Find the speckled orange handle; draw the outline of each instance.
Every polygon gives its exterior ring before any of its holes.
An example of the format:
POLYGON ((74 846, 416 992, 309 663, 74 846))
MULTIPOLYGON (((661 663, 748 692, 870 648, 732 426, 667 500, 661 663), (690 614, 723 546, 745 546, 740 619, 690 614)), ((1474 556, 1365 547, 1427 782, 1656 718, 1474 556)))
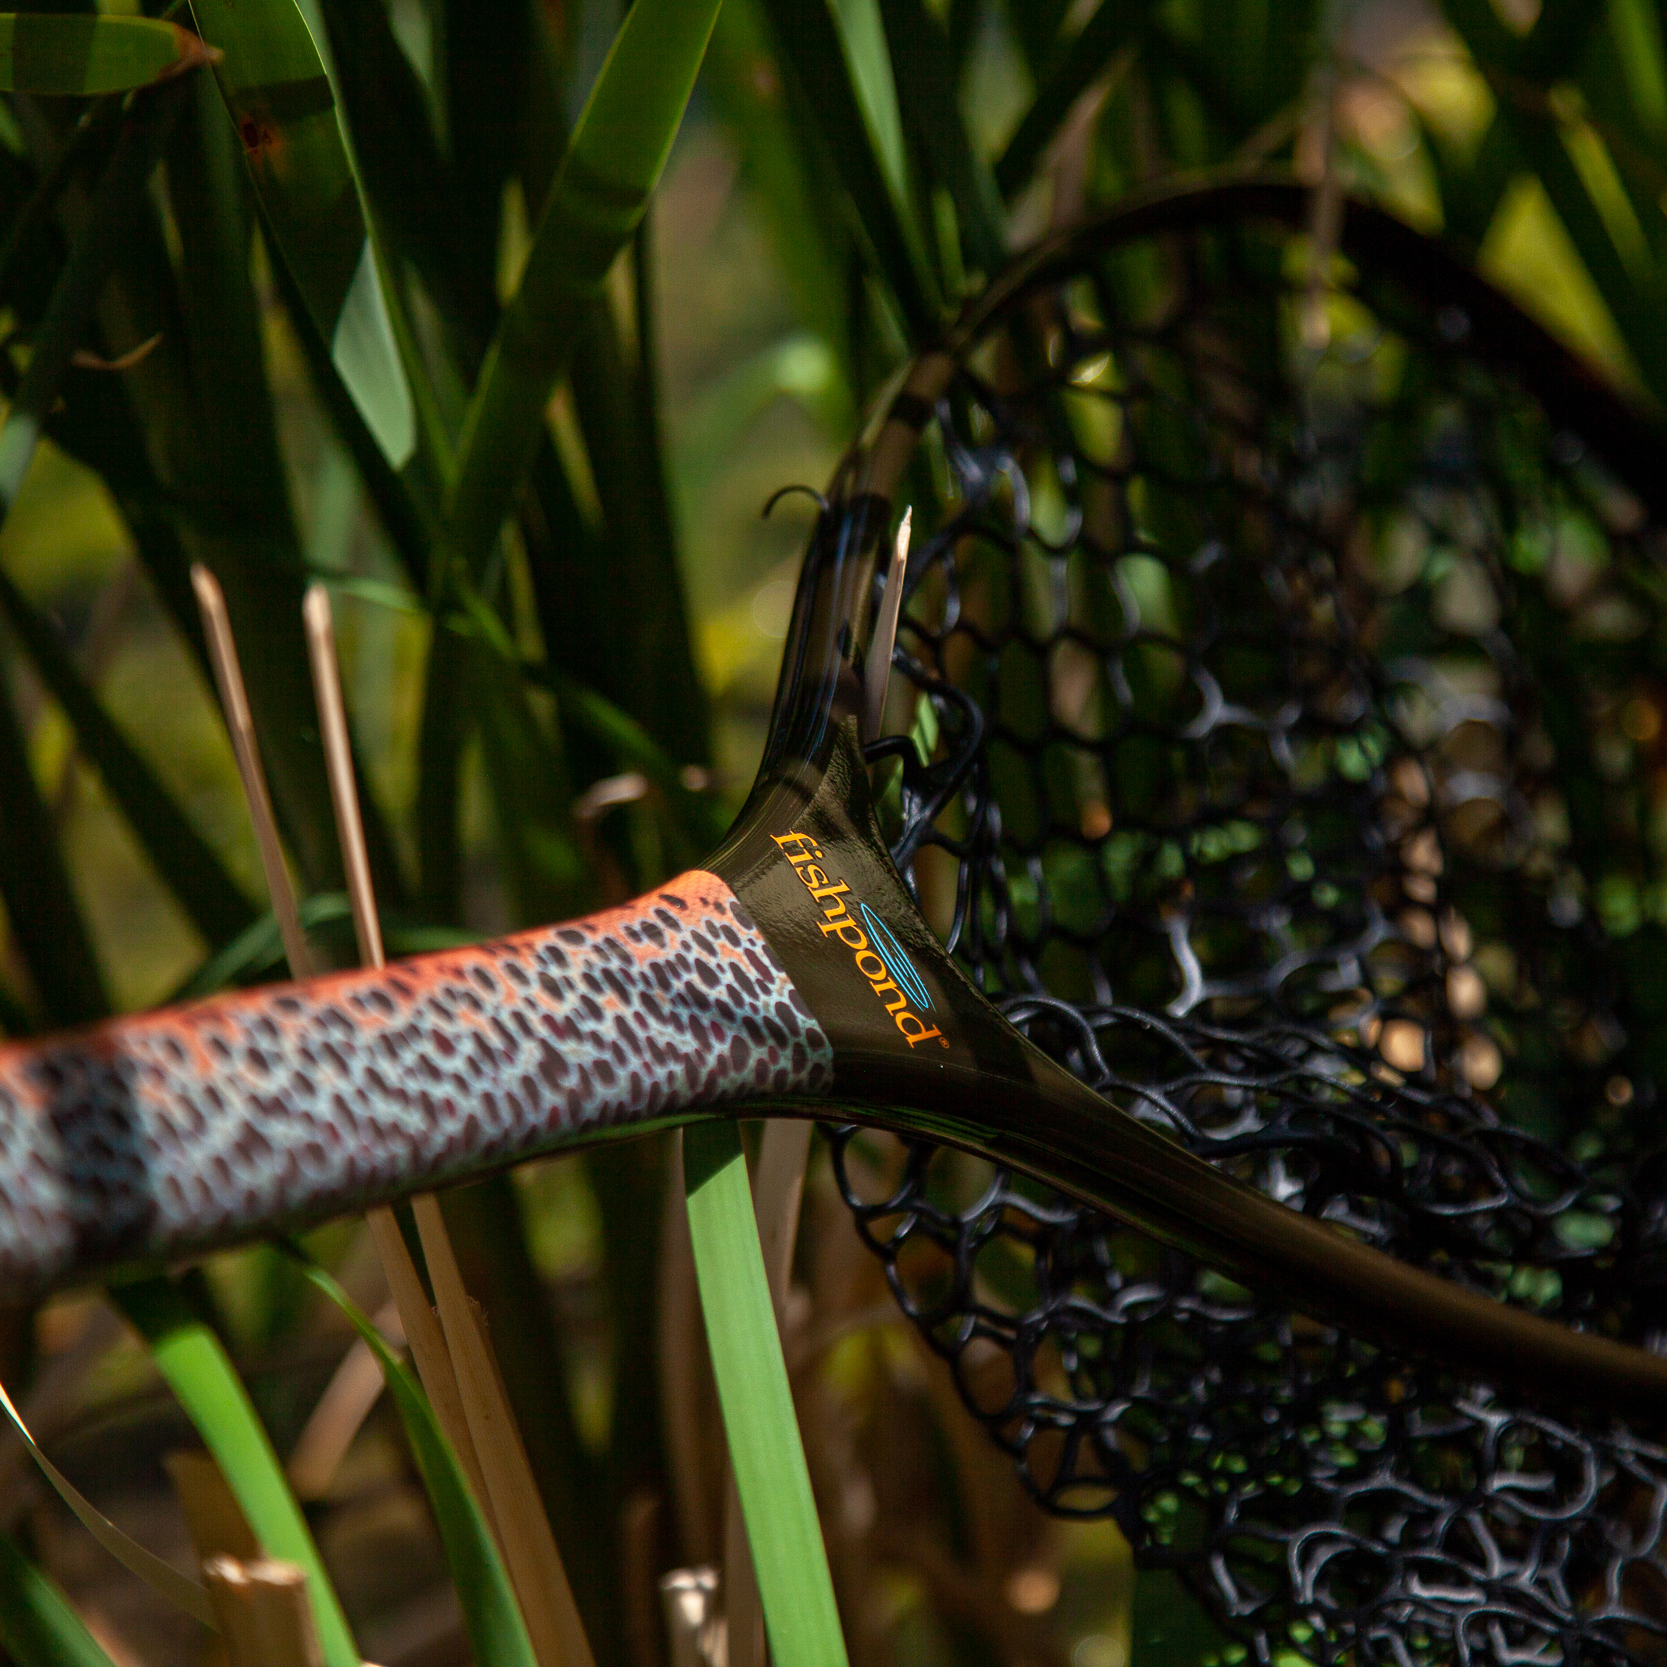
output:
POLYGON ((15 1299, 123 1261, 155 1262, 320 1219, 564 1145, 585 1131, 751 1094, 814 1092, 832 1082, 831 1046, 753 921, 720 877, 694 870, 629 905, 481 946, 239 994, 0 1052, 0 1290, 15 1299))

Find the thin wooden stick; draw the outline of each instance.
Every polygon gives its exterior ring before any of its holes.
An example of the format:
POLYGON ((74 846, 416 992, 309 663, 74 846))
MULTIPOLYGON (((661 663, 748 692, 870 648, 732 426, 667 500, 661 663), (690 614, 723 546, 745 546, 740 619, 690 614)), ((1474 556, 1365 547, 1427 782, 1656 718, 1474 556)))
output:
POLYGON ((659 1582, 667 1634, 670 1645, 672 1667, 713 1667, 719 1652, 717 1635, 724 1623, 717 1613, 718 1572, 709 1565, 670 1571, 659 1582))
POLYGON ((468 1297, 437 1199, 431 1194, 413 1198, 413 1207, 467 1419, 499 1527, 499 1540, 534 1650, 543 1667, 594 1667, 593 1655, 509 1405, 468 1297))
POLYGON ((766 1645, 762 1601, 741 1505, 733 1465, 726 1462, 724 1508, 724 1560, 721 1592, 727 1667, 765 1667, 766 1645))
MULTIPOLYGON (((438 1200, 425 1194, 412 1202, 468 1431, 497 1527, 498 1537, 535 1652, 543 1667, 595 1667, 568 1579, 477 1312, 467 1295, 438 1200)), ((306 593, 304 616, 328 771, 361 955, 369 965, 382 966, 382 948, 358 808, 327 593, 317 584, 306 593)))
POLYGON ((880 736, 904 587, 912 524, 912 506, 905 510, 895 538, 892 560, 889 566, 866 662, 862 735, 863 741, 873 741, 880 736))
POLYGON ((267 1559, 244 1560, 221 1554, 204 1563, 204 1575, 218 1619, 230 1667, 322 1667, 323 1660, 306 1591, 306 1575, 295 1564, 267 1559))
MULTIPOLYGON (((331 793, 362 963, 379 968, 384 964, 382 938, 371 885, 341 691, 333 627, 327 593, 315 584, 304 598, 303 617, 331 793)), ((448 1344, 392 1210, 383 1206, 366 1212, 368 1223, 419 1374, 436 1415, 467 1476, 477 1503, 493 1523, 494 1509, 474 1445, 448 1344)))
POLYGON ((191 579, 203 620, 214 674, 241 781, 250 810, 260 859, 291 972, 297 979, 311 976, 317 969, 300 922, 296 898, 285 862, 258 748, 250 708, 221 587, 209 568, 199 563, 191 567, 191 579))
POLYGON ((767 1277, 778 1326, 785 1333, 787 1294, 813 1126, 807 1120, 780 1118, 765 1121, 753 1189, 755 1207, 767 1277))
MULTIPOLYGON (((192 570, 192 582, 202 614, 215 675, 270 895, 293 977, 308 977, 317 969, 301 926, 295 891, 283 857, 229 619, 218 582, 207 568, 198 563, 192 570)), ((369 1225, 419 1373, 437 1417, 465 1469, 483 1510, 490 1511, 439 1326, 391 1210, 369 1211, 369 1225)))
POLYGON ((200 1564, 205 1565, 218 1555, 257 1560, 262 1554, 261 1547, 217 1461, 207 1452, 199 1450, 180 1450, 166 1455, 163 1462, 186 1520, 188 1532, 200 1564))
POLYGON ((314 583, 305 594, 303 616, 330 788, 361 964, 381 969, 385 958, 354 775, 329 598, 324 586, 314 583))

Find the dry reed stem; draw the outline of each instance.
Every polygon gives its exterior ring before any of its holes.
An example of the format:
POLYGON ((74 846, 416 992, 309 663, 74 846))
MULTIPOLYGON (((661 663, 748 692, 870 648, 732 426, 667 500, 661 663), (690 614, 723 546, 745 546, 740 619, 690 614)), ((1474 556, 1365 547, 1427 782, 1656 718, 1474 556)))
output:
MULTIPOLYGON (((282 853, 230 624, 218 582, 206 567, 196 564, 191 577, 203 619, 212 662, 270 896, 293 977, 308 977, 317 969, 300 924, 296 895, 282 853)), ((441 1333, 392 1212, 384 1208, 368 1212, 369 1224, 421 1378, 437 1417, 473 1484, 480 1481, 441 1333)), ((477 1498, 485 1502, 484 1488, 477 1486, 477 1498)))
MULTIPOLYGON (((483 1486, 477 1497, 488 1505, 535 1653, 543 1667, 595 1667, 563 1565, 496 1364, 464 1285, 437 1199, 423 1194, 412 1201, 471 1449, 483 1486)), ((353 774, 328 595, 316 584, 305 595, 304 618, 331 790, 361 956, 368 965, 382 966, 383 952, 353 774)))
MULTIPOLYGON (((110 1304, 98 1299, 79 1334, 65 1352, 47 1361, 40 1369, 19 1411, 39 1442, 49 1444, 75 1406, 75 1393, 88 1369, 122 1337, 122 1322, 110 1304)), ((30 1499, 28 1490, 16 1485, 32 1461, 26 1447, 8 1423, 0 1423, 0 1530, 9 1530, 30 1499)))
POLYGON ((303 618, 330 790, 360 959, 363 965, 381 969, 385 958, 352 762, 329 597, 322 585, 313 584, 304 595, 303 618))
POLYGON ((499 1527, 499 1541, 535 1652, 543 1667, 594 1667, 594 1661, 560 1555, 476 1308, 466 1292, 437 1199, 431 1194, 413 1199, 413 1208, 475 1449, 499 1527))
POLYGON ((205 1561, 204 1572, 231 1667, 322 1667, 322 1657, 302 1570, 292 1563, 260 1558, 248 1561, 221 1554, 205 1561))
POLYGON ((620 1591, 626 1659, 639 1667, 667 1667, 663 1606, 659 1590, 661 1530, 665 1503, 659 1490, 643 1485, 627 1496, 620 1513, 620 1591))
POLYGON ((439 1320, 425 1290, 392 1208, 380 1207, 367 1212, 366 1220, 382 1262, 416 1368, 437 1418, 468 1479, 472 1493, 491 1526, 496 1527, 491 1501, 474 1447, 455 1372, 439 1320))
MULTIPOLYGON (((306 593, 303 616, 328 777, 361 961, 379 969, 384 963, 383 945, 371 884, 340 685, 333 628, 327 594, 316 584, 306 593)), ((437 1418, 467 1477, 476 1499, 492 1524, 492 1507, 474 1447, 445 1338, 392 1210, 384 1206, 367 1211, 367 1222, 420 1377, 437 1418)))
POLYGON ((204 625, 214 674, 241 781, 250 810, 262 867, 292 975, 298 979, 311 976, 317 969, 299 919, 296 897, 285 862, 259 752, 250 708, 221 587, 209 568, 199 563, 191 567, 191 579, 204 625))
POLYGON ((773 1119, 765 1122, 753 1188, 754 1204, 769 1287, 779 1330, 785 1330, 787 1296, 812 1132, 811 1122, 801 1119, 773 1119))
MULTIPOLYGON (((381 1365, 362 1338, 355 1338, 329 1381, 297 1439, 286 1468, 291 1486, 299 1499, 312 1500, 324 1497, 357 1434, 385 1387, 381 1365)), ((399 1347, 405 1340, 396 1305, 390 1301, 374 1316, 373 1323, 392 1346, 399 1347)))
POLYGON ((198 1561, 204 1565, 218 1555, 241 1559, 259 1559, 263 1551, 216 1459, 204 1450, 183 1450, 166 1454, 163 1464, 177 1496, 198 1561))
POLYGON ((672 1667, 729 1667, 723 1621, 718 1614, 719 1575, 711 1565, 669 1571, 659 1583, 672 1667))
POLYGON ((83 1599, 74 1606, 87 1630, 115 1667, 148 1667, 146 1663, 118 1625, 97 1603, 83 1599))

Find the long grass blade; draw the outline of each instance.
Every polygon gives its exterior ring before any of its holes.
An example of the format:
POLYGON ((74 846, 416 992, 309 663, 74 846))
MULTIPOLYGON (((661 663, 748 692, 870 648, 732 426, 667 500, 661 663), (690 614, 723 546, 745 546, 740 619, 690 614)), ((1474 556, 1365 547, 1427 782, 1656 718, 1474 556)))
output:
POLYGON ((311 1262, 304 1263, 307 1278, 346 1315, 379 1364, 408 1439, 433 1510, 478 1667, 538 1667, 504 1564, 455 1454, 411 1373, 403 1366, 372 1323, 328 1274, 311 1262))
POLYGON ((130 91, 213 62, 217 54, 198 35, 169 22, 139 17, 82 15, 0 14, 0 90, 33 94, 86 96, 130 91))
POLYGON ((907 224, 912 217, 912 201, 902 119, 884 23, 876 0, 827 0, 849 73, 874 151, 901 219, 907 224))
MULTIPOLYGON (((782 1118, 765 1122, 753 1184, 753 1201, 763 1261, 778 1332, 785 1335, 787 1294, 812 1130, 808 1121, 782 1118)), ((725 1499, 724 1597, 730 1667, 753 1667, 762 1661, 762 1631, 759 1587, 739 1503, 738 1491, 731 1465, 725 1499)))
POLYGON ((650 729, 681 763, 706 758, 708 701, 693 662, 674 523, 666 490, 656 411, 653 284, 648 280, 647 219, 639 228, 635 258, 638 350, 633 364, 609 309, 600 306, 575 351, 569 380, 604 516, 603 574, 588 587, 590 607, 570 620, 548 650, 650 729), (621 586, 634 596, 633 629, 623 640, 616 627, 621 586))
POLYGON ((94 309, 121 247, 130 234, 144 200, 144 187, 179 109, 180 89, 170 88, 137 99, 124 123, 82 229, 56 283, 49 306, 35 337, 30 363, 0 431, 0 516, 12 506, 34 454, 46 417, 55 404, 73 353, 86 337, 94 309))
POLYGON ((0 1410, 54 1490, 93 1537, 112 1557, 170 1602, 211 1628, 216 1625, 211 1605, 203 1588, 181 1574, 119 1529, 83 1496, 41 1450, 3 1385, 0 1385, 0 1410))
MULTIPOLYGON (((726 0, 713 33, 703 74, 703 91, 713 100, 740 153, 743 170, 756 191, 769 224, 773 246, 789 283, 799 320, 836 354, 844 355, 848 323, 841 275, 851 235, 839 218, 837 185, 807 129, 803 107, 787 98, 779 75, 759 73, 771 60, 767 26, 757 0, 726 0)), ((855 413, 849 389, 838 377, 830 388, 826 424, 831 433, 846 434, 855 413)))
POLYGON ((38 173, 32 190, 11 216, 0 246, 0 295, 15 296, 26 267, 24 256, 37 253, 37 240, 58 209, 66 187, 79 172, 108 148, 122 118, 122 99, 103 99, 85 109, 73 129, 63 138, 51 160, 38 173))
POLYGON ((527 685, 510 639, 495 611, 463 578, 457 582, 475 640, 467 645, 461 676, 480 727, 482 755, 496 810, 507 875, 522 920, 559 919, 579 905, 584 872, 574 835, 571 790, 558 736, 546 730, 529 702, 527 685))
POLYGON ((287 1484, 282 1466, 233 1366, 213 1332, 193 1314, 176 1286, 163 1277, 110 1287, 111 1299, 148 1343, 152 1359, 221 1468, 249 1524, 267 1555, 293 1563, 305 1572, 326 1667, 360 1667, 360 1657, 346 1619, 303 1516, 287 1484))
POLYGON ((83 1023, 102 1017, 109 1011, 108 997, 92 941, 57 843, 56 830, 40 792, 10 692, 4 643, 0 643, 0 888, 13 941, 27 965, 42 1013, 50 1025, 61 1026, 83 1023))
MULTIPOLYGON (((422 1195, 412 1205, 437 1303, 451 1372, 442 1376, 446 1394, 457 1393, 466 1425, 454 1438, 454 1447, 483 1491, 478 1496, 491 1514, 529 1632, 541 1661, 595 1667, 590 1648, 502 1381, 479 1318, 466 1293, 447 1226, 434 1197, 422 1195)), ((305 604, 309 649, 361 961, 379 967, 383 959, 381 933, 359 814, 327 592, 315 584, 305 604)), ((370 1221, 396 1300, 424 1329, 413 1332, 414 1350, 433 1345, 424 1336, 432 1317, 413 1288, 416 1277, 390 1211, 371 1211, 370 1221)))
POLYGON ((431 120, 427 94, 393 33, 387 8, 378 0, 323 0, 322 9, 355 156, 390 262, 408 259, 419 273, 450 325, 472 349, 471 370, 490 339, 497 306, 492 284, 494 247, 471 244, 454 216, 436 212, 436 203, 465 200, 454 188, 451 163, 443 155, 431 120))
POLYGON ((504 311, 465 422, 449 519, 454 544, 467 569, 478 574, 531 462, 542 431, 544 408, 568 364, 578 332, 615 259, 632 237, 669 155, 717 13, 717 0, 636 0, 595 83, 538 221, 517 291, 504 311))
POLYGON ((260 860, 287 957, 295 977, 308 977, 317 969, 300 922, 294 890, 286 868, 239 659, 220 586, 208 568, 197 565, 191 575, 203 619, 221 705, 255 831, 260 860))
MULTIPOLYGON (((534 0, 434 0, 428 9, 436 39, 435 94, 443 112, 453 193, 447 204, 447 240, 475 290, 468 325, 486 324, 467 366, 472 376, 490 339, 497 309, 494 280, 503 246, 503 218, 507 194, 517 189, 529 214, 542 205, 569 135, 570 116, 561 93, 551 31, 575 29, 576 15, 572 9, 551 10, 534 0)), ((612 28, 613 12, 596 18, 612 28)))
POLYGON ((1667 343, 1659 329, 1663 306, 1667 304, 1667 273, 1652 260, 1642 265, 1629 260, 1590 187, 1572 161, 1563 134, 1551 116, 1517 110, 1507 116, 1522 155, 1537 176, 1627 346, 1648 388, 1660 400, 1667 400, 1667 343))
POLYGON ((163 880, 210 944, 217 944, 247 928, 255 912, 212 849, 186 817, 88 685, 50 622, 34 608, 5 574, 0 571, 0 608, 50 693, 59 702, 74 729, 80 749, 94 766, 163 880))
MULTIPOLYGON (((353 772, 327 593, 316 584, 309 590, 304 605, 309 663, 320 720, 334 815, 350 890, 350 905, 361 959, 382 965, 380 925, 369 880, 368 857, 353 772)), ((460 1401, 456 1374, 411 1254, 391 1208, 384 1206, 367 1212, 367 1222, 409 1342, 432 1401, 483 1503, 487 1496, 460 1401)), ((275 898, 288 879, 281 868, 270 878, 275 898)), ((264 815, 251 794, 251 811, 259 825, 264 815)), ((276 837, 269 828, 262 849, 276 837)))
POLYGON ((956 70, 950 43, 941 25, 920 0, 881 0, 881 11, 898 75, 897 96, 920 148, 954 204, 961 247, 967 264, 981 277, 968 276, 969 284, 995 275, 1005 259, 1004 206, 993 176, 973 143, 961 113, 956 70))
POLYGON ((246 163, 277 245, 345 384, 392 466, 400 469, 417 449, 416 409, 397 345, 381 272, 326 71, 305 20, 292 0, 194 0, 193 10, 204 37, 224 54, 215 74, 243 146, 246 163))
POLYGON ((1152 8, 1152 0, 1101 0, 1099 7, 1053 65, 994 166, 995 182, 1003 195, 1010 198, 1028 182, 1049 143, 1059 131, 1076 100, 1109 67, 1117 54, 1136 38, 1152 8))
POLYGON ((796 1667, 845 1667, 846 1652, 783 1356, 737 1126, 731 1121, 692 1124, 683 1131, 687 1208, 710 1350, 772 1651, 776 1661, 796 1667))
POLYGON ((915 340, 930 336, 938 317, 938 300, 925 263, 924 243, 906 199, 900 201, 888 180, 847 55, 846 35, 836 23, 826 0, 763 0, 778 59, 791 86, 792 102, 812 115, 825 152, 854 209, 853 228, 896 303, 906 327, 915 340))
POLYGON ((108 1653, 99 1644, 59 1588, 40 1568, 30 1561, 10 1535, 0 1534, 0 1644, 17 1667, 116 1667, 108 1653))
POLYGON ((501 1381, 493 1364, 479 1315, 467 1296, 438 1201, 432 1194, 415 1197, 412 1204, 471 1435, 498 1529, 498 1536, 528 1630, 546 1667, 595 1667, 594 1657, 578 1613, 574 1595, 540 1499, 501 1381))
POLYGON ((293 324, 313 378, 313 384, 337 434, 351 458, 387 536, 412 585, 420 592, 430 588, 432 552, 438 540, 439 500, 413 462, 398 470, 392 465, 331 358, 329 345, 320 335, 287 263, 277 262, 274 269, 275 285, 293 324))
MULTIPOLYGON (((143 266, 121 274, 119 299, 165 337, 158 348, 128 379, 149 444, 167 443, 164 481, 180 505, 180 529, 193 557, 211 567, 224 589, 229 616, 239 635, 249 693, 281 827, 309 890, 339 885, 339 862, 300 625, 302 557, 264 350, 262 307, 250 277, 254 232, 251 184, 217 86, 199 77, 192 107, 168 159, 169 204, 178 232, 181 260, 170 270, 166 247, 149 250, 143 266)), ((367 814, 382 895, 397 898, 397 873, 386 835, 367 814)))

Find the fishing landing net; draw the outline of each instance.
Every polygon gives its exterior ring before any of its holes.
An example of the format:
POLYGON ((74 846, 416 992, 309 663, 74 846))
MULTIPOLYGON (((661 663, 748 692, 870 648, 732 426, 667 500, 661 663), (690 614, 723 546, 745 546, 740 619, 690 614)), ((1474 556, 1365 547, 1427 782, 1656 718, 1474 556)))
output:
MULTIPOLYGON (((1408 233, 1310 283, 1304 242, 1232 201, 1147 235, 1101 231, 992 311, 966 350, 895 496, 917 514, 886 738, 868 752, 896 863, 965 970, 1023 1032, 1115 1103, 1238 1177, 1405 1260, 1535 1313, 1649 1347, 1667 1346, 1667 1168, 1660 1097, 1667 1029, 1667 539, 1638 468, 1655 438, 1610 409, 1474 280, 1447 297, 1408 233)), ((1312 1321, 1032 1182, 962 1155, 846 1129, 829 1132, 839 1184, 907 1315, 953 1369, 962 1397, 1051 1512, 1114 1517, 1144 1567, 1172 1569, 1257 1662, 1611 1664, 1667 1661, 1667 1452, 1659 1430, 1629 1429, 1569 1401, 1542 1408, 1312 1321)), ((819 536, 857 509, 834 499, 819 536)))

